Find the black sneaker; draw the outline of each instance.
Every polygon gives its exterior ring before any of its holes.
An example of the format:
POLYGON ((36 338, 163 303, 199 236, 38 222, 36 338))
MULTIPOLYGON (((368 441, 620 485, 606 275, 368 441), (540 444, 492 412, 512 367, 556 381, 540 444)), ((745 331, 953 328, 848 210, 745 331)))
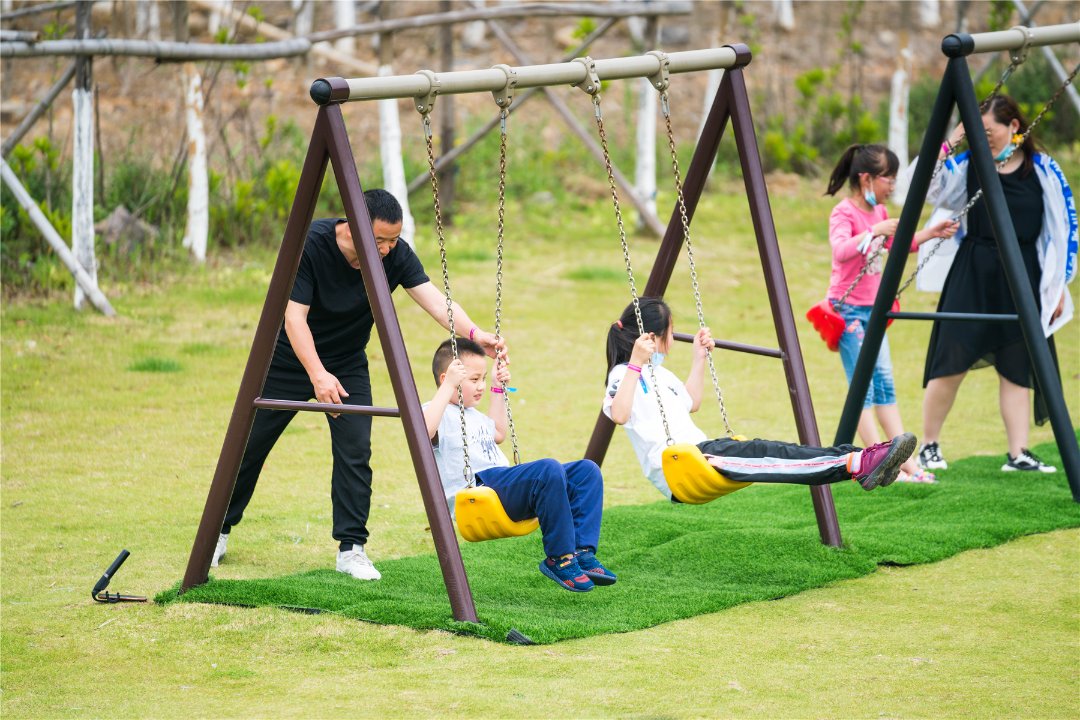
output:
POLYGON ((930 442, 924 444, 919 452, 918 459, 919 466, 925 469, 936 470, 940 470, 947 469, 948 465, 941 453, 938 442, 930 442))
POLYGON ((1057 468, 1046 464, 1026 448, 1022 448, 1021 453, 1015 458, 1007 453, 1007 461, 1000 469, 1005 472, 1018 471, 1052 473, 1057 472, 1057 468))

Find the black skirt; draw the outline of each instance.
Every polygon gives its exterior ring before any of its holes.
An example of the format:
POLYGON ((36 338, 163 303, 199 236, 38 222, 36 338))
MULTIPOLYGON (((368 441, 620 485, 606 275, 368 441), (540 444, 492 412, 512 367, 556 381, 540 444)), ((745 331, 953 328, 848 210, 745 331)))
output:
MULTIPOLYGON (((963 373, 973 369, 993 366, 1002 377, 1017 385, 1035 389, 1035 414, 1038 425, 1044 423, 1048 416, 1041 390, 1035 380, 1030 357, 1018 322, 987 322, 936 321, 933 325, 925 366, 923 386, 935 378, 963 373)), ((973 235, 969 232, 957 251, 938 304, 938 312, 1001 314, 1016 314, 1016 307, 1011 295, 996 240, 990 235, 973 235)), ((1041 222, 1033 229, 1028 221, 1017 228, 1024 273, 1034 294, 1037 306, 1041 312, 1039 287, 1041 276, 1036 240, 1041 222)), ((974 218, 986 212, 981 200, 970 211, 975 231, 987 228, 989 217, 974 218)), ((1051 336, 1048 341, 1056 371, 1058 364, 1054 340, 1051 336)), ((1003 177, 1007 201, 1012 200, 1008 181, 1020 179, 1003 177)), ((1014 222, 1023 214, 1011 207, 1014 222)))

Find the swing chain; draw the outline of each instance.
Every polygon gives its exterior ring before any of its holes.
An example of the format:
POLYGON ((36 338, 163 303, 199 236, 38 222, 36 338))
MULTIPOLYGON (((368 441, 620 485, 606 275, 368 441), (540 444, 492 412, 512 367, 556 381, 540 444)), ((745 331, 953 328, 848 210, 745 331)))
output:
MULTIPOLYGON (((497 238, 497 260, 494 329, 496 341, 501 340, 501 309, 504 248, 505 208, 507 138, 507 125, 508 109, 504 107, 500 114, 501 136, 499 154, 498 211, 497 238)), ((521 457, 506 383, 500 381, 509 432, 512 443, 514 463, 520 465, 521 457)), ((504 362, 497 357, 496 363, 504 362)))
MULTIPOLYGON (((617 223, 639 336, 645 333, 630 256, 629 246, 622 217, 621 210, 601 109, 599 90, 599 82, 591 82, 584 90, 592 96, 596 122, 617 223)), ((656 377, 655 367, 650 361, 649 365, 651 378, 668 445, 674 444, 656 377)), ((590 70, 591 74, 595 77, 595 70, 590 70)), ((592 59, 585 58, 590 64, 592 59)))
MULTIPOLYGON (((420 110, 424 126, 430 183, 432 188, 433 206, 441 265, 443 286, 453 359, 458 360, 458 348, 453 311, 453 303, 450 285, 445 239, 444 227, 442 222, 440 198, 435 163, 430 115, 431 103, 425 103, 426 110, 420 110)), ((457 388, 457 394, 463 456, 463 473, 467 487, 475 487, 475 482, 469 457, 463 393, 460 383, 457 388)))
MULTIPOLYGON (((680 217, 689 264, 693 293, 700 330, 706 327, 696 266, 691 239, 690 227, 670 114, 669 100, 665 82, 660 94, 661 105, 666 127, 667 139, 671 160, 680 217)), ((722 418, 728 437, 733 437, 735 433, 731 427, 715 367, 711 350, 706 356, 708 366, 715 393, 720 409, 722 418)))

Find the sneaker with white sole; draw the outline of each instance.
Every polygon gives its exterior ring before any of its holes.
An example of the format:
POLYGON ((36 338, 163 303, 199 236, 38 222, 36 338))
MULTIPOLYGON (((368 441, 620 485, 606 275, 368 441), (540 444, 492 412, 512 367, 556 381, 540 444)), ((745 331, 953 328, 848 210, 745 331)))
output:
POLYGON ((1007 461, 1000 469, 1005 472, 1018 471, 1052 473, 1057 472, 1057 468, 1046 464, 1026 448, 1022 448, 1020 454, 1015 458, 1007 453, 1007 461))
POLYGON ((918 454, 918 463, 922 468, 932 470, 942 470, 947 469, 948 465, 941 453, 939 444, 936 442, 928 442, 923 445, 918 454))
POLYGON ((351 550, 339 551, 337 556, 336 571, 348 574, 357 579, 371 581, 381 579, 381 574, 374 566, 372 562, 365 553, 364 546, 354 544, 351 550))
POLYGON ((221 559, 225 555, 229 536, 228 534, 220 533, 217 541, 211 565, 211 567, 218 567, 221 559))

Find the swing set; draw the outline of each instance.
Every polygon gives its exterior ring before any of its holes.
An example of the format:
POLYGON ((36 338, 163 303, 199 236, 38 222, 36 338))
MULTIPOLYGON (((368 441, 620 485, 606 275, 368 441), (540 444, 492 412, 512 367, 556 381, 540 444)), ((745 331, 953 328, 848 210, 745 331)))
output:
MULTIPOLYGON (((733 127, 779 346, 777 350, 715 339, 714 347, 776 358, 783 362, 800 442, 821 445, 767 194, 743 73, 752 56, 747 46, 739 44, 709 49, 598 60, 583 58, 563 63, 440 73, 424 70, 411 75, 350 79, 335 77, 315 80, 309 93, 319 107, 307 154, 267 294, 180 591, 206 583, 216 540, 224 518, 257 408, 358 414, 401 418, 454 619, 477 623, 476 610, 435 463, 409 359, 376 246, 341 108, 345 102, 411 97, 423 120, 449 329, 456 358, 457 352, 448 267, 429 117, 438 95, 490 91, 500 109, 501 127, 495 320, 495 335, 500 337, 507 136, 506 126, 516 89, 562 85, 577 86, 592 96, 632 296, 637 300, 632 267, 600 109, 600 81, 647 77, 661 94, 678 199, 647 284, 646 295, 663 295, 682 246, 686 242, 699 325, 705 324, 690 238, 689 226, 729 119, 733 127), (332 166, 349 225, 397 404, 394 408, 276 400, 260 397, 328 162, 332 166), (683 184, 675 152, 667 90, 670 75, 712 69, 726 70, 683 184)), ((492 490, 475 484, 465 451, 466 488, 456 498, 457 527, 468 541, 527 534, 536 528, 536 520, 510 521, 492 490)), ((724 481, 695 448, 671 444, 664 468, 684 502, 704 502, 747 485, 724 481)), ((839 547, 841 538, 829 486, 810 487, 822 542, 839 547)), ((601 413, 585 456, 602 463, 614 425, 601 413)), ((711 357, 710 371, 728 434, 733 435, 711 357)), ((508 402, 508 423, 514 448, 514 462, 521 462, 508 402)), ((678 332, 676 339, 689 342, 692 337, 678 332)))
MULTIPOLYGON (((977 101, 967 61, 970 54, 1010 51, 1011 61, 984 104, 998 94, 1007 79, 1024 61, 1029 48, 1080 43, 1080 21, 1067 24, 1037 27, 1018 26, 1005 31, 976 34, 952 34, 942 40, 942 52, 949 58, 940 86, 885 267, 834 440, 835 444, 850 442, 856 430, 863 403, 888 322, 897 319, 979 322, 1019 322, 1031 360, 1035 380, 1044 391, 1055 439, 1060 452, 1073 500, 1080 503, 1080 449, 1067 409, 1061 384, 1045 337, 1035 296, 1027 279, 1016 234, 981 119, 981 104, 977 101), (1005 315, 977 313, 902 312, 889 309, 898 295, 910 284, 912 277, 899 288, 910 247, 932 181, 951 158, 954 147, 937 163, 941 142, 949 130, 950 115, 954 107, 958 109, 971 152, 971 168, 977 173, 980 189, 956 216, 961 218, 983 195, 1008 285, 1018 313, 1005 315)), ((1021 135, 1026 138, 1080 70, 1076 67, 1021 135)), ((917 266, 916 272, 924 266, 930 253, 917 266)))

